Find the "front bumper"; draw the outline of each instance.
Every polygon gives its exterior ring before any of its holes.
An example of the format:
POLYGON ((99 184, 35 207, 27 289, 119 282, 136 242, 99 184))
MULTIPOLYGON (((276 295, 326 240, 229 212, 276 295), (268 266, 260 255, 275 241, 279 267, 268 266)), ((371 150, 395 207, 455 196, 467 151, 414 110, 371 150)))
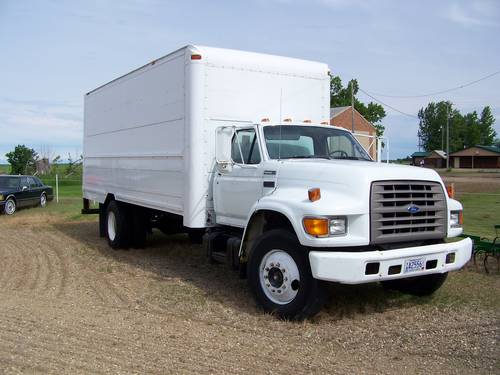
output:
POLYGON ((352 252, 338 252, 310 251, 309 257, 313 278, 347 284, 357 284, 418 276, 436 273, 443 273, 460 269, 470 260, 472 252, 472 242, 470 237, 457 242, 430 245, 382 251, 352 252), (404 268, 405 260, 414 258, 425 258, 425 262, 431 261, 438 261, 432 269, 426 269, 405 273, 404 268), (378 273, 373 274, 367 274, 367 263, 379 263, 378 273), (401 266, 400 272, 396 274, 389 274, 390 266, 401 266), (454 263, 446 263, 446 256, 450 253, 455 253, 454 263))

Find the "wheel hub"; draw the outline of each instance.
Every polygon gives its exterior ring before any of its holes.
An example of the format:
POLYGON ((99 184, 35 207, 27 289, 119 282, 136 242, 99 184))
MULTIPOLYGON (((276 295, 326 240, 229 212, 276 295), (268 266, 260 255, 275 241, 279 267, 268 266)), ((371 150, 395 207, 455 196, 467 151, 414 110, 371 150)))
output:
POLYGON ((268 278, 271 285, 276 288, 280 288, 282 286, 284 279, 282 271, 278 268, 274 267, 273 266, 268 273, 268 278))

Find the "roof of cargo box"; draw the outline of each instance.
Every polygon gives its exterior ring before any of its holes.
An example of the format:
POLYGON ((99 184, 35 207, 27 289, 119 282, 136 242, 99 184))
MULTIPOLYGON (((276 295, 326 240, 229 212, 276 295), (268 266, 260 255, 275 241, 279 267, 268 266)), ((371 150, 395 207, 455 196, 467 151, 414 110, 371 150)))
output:
POLYGON ((119 77, 108 82, 86 93, 88 95, 123 78, 157 64, 182 51, 188 51, 191 56, 196 55, 198 58, 192 61, 205 63, 211 66, 238 69, 249 71, 257 71, 287 75, 294 76, 300 76, 309 78, 324 79, 329 70, 327 64, 313 61, 274 55, 237 50, 193 45, 187 45, 166 55, 152 61, 119 77))

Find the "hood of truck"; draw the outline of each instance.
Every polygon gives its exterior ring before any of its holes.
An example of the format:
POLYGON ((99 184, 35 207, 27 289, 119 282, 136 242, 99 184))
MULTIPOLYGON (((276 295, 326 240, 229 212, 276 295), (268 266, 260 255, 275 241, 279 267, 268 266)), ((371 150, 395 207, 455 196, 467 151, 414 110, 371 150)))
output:
POLYGON ((331 160, 317 159, 300 159, 292 160, 288 159, 280 162, 279 177, 290 179, 294 179, 350 185, 382 180, 421 180, 441 182, 441 178, 434 170, 426 168, 374 162, 353 160, 345 160, 335 159, 331 160))
POLYGON ((310 204, 316 213, 320 211, 325 215, 349 213, 356 213, 361 214, 369 212, 369 201, 371 185, 373 181, 396 180, 400 181, 404 180, 435 181, 443 185, 441 178, 434 170, 425 168, 354 160, 345 160, 303 159, 279 161, 276 176, 277 184, 276 194, 280 194, 280 189, 294 191, 293 196, 302 196, 307 199, 307 189, 312 188, 321 188, 321 200, 310 204), (333 213, 331 207, 336 208, 333 213))

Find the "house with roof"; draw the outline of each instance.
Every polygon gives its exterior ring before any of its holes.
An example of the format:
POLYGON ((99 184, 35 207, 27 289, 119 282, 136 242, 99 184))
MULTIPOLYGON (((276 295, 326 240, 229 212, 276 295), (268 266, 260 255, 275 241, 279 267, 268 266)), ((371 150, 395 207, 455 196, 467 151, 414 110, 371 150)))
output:
POLYGON ((469 147, 462 150, 450 153, 450 167, 454 168, 499 169, 500 167, 500 147, 477 145, 475 146, 469 147))
MULTIPOLYGON (((354 133, 356 133, 356 138, 367 151, 375 161, 377 155, 376 146, 376 130, 372 123, 367 120, 354 108, 354 133)), ((352 126, 353 108, 350 106, 345 106, 341 107, 334 107, 330 109, 330 125, 341 127, 346 129, 352 132, 352 126)))
POLYGON ((433 150, 431 151, 422 151, 414 152, 411 156, 412 160, 412 164, 416 166, 420 166, 423 159, 423 166, 433 168, 446 168, 446 153, 441 150, 433 150))

